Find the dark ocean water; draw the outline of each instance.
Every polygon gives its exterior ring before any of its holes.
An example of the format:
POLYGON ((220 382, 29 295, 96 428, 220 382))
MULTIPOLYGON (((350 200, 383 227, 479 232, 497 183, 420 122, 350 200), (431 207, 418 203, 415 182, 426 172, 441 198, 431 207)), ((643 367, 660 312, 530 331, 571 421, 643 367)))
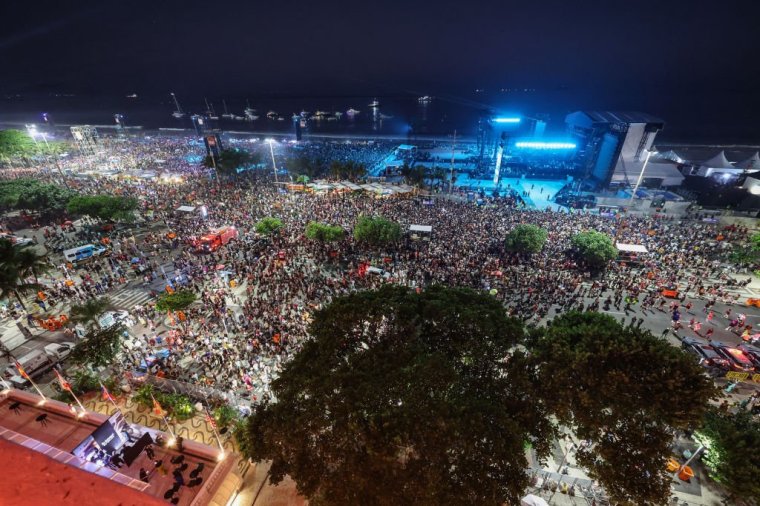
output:
MULTIPOLYGON (((700 94, 684 91, 676 95, 633 93, 624 89, 608 91, 604 94, 581 90, 555 89, 551 90, 514 90, 509 93, 470 93, 458 96, 435 96, 429 104, 420 104, 415 96, 408 95, 288 97, 265 96, 209 98, 220 120, 212 125, 227 131, 294 132, 292 114, 304 111, 342 112, 343 116, 337 121, 308 121, 308 132, 367 135, 429 135, 450 136, 456 129, 458 136, 475 136, 480 115, 489 110, 498 115, 544 116, 548 118, 547 136, 563 137, 565 130, 564 117, 575 110, 638 110, 663 118, 667 126, 658 136, 658 142, 678 144, 760 144, 760 131, 755 127, 757 112, 745 96, 729 93, 717 94, 708 102, 700 94), (243 117, 247 100, 260 118, 252 122, 223 119, 223 98, 230 113, 243 117), (283 117, 282 121, 267 119, 266 113, 273 110, 283 117), (345 112, 351 108, 361 111, 351 119, 345 112), (377 99, 379 106, 373 109, 368 104, 377 99)), ((56 124, 114 125, 113 113, 124 114, 127 126, 141 126, 147 129, 164 128, 192 128, 189 114, 206 112, 203 96, 177 96, 187 116, 178 120, 170 116, 175 107, 169 95, 128 97, 65 96, 48 94, 43 96, 0 97, 0 123, 41 123, 41 112, 48 112, 56 124)))

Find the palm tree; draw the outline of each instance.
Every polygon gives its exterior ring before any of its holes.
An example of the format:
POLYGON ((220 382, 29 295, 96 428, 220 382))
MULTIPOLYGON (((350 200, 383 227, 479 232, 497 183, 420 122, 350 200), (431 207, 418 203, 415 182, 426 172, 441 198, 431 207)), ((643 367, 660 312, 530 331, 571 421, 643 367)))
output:
POLYGON ((15 296, 18 301, 25 311, 26 307, 20 295, 40 290, 43 287, 38 283, 27 283, 17 267, 11 264, 4 262, 0 264, 0 298, 10 298, 11 295, 15 296))
POLYGON ((84 303, 80 305, 76 304, 71 307, 71 316, 70 320, 75 323, 82 323, 91 329, 100 328, 99 317, 109 309, 113 309, 113 305, 108 297, 95 298, 89 299, 84 303))
POLYGON ((34 276, 35 282, 39 283, 38 276, 50 270, 51 266, 48 262, 46 257, 37 253, 34 249, 28 248, 23 248, 17 252, 15 261, 20 271, 25 275, 29 275, 30 274, 34 276))
POLYGON ((20 245, 12 244, 8 239, 2 239, 0 243, 0 265, 18 270, 21 278, 33 275, 36 283, 38 280, 38 276, 43 273, 49 270, 50 266, 45 256, 38 253, 28 245, 20 245))

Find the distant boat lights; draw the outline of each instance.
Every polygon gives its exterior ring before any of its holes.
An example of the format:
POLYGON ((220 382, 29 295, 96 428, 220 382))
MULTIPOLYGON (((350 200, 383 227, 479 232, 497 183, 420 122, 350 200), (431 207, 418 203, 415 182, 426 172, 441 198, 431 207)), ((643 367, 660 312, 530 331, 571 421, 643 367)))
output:
POLYGON ((526 149, 557 150, 567 150, 574 149, 578 146, 574 143, 568 142, 549 142, 527 141, 515 142, 515 148, 526 149))
POLYGON ((493 119, 494 124, 495 123, 510 124, 517 124, 521 122, 521 118, 519 117, 498 117, 493 119))

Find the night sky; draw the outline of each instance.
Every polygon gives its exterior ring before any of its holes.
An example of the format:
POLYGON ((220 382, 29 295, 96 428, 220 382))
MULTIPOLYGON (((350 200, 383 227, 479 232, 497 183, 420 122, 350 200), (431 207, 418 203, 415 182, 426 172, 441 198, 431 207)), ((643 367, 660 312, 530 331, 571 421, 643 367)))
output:
POLYGON ((760 85, 758 11, 750 1, 582 1, 380 1, 142 1, 80 1, 2 2, 0 40, 0 94, 73 93, 84 95, 164 94, 170 90, 185 95, 223 96, 277 93, 299 95, 400 93, 433 94, 474 99, 473 89, 484 88, 489 100, 499 102, 501 88, 537 89, 534 96, 525 98, 532 109, 637 109, 664 117, 675 128, 700 134, 729 129, 740 139, 750 139, 756 131, 760 85))

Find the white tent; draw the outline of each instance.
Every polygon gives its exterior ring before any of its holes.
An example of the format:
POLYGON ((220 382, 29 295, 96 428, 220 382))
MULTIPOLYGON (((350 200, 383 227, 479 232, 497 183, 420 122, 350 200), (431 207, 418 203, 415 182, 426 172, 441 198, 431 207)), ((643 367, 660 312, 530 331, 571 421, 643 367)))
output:
POLYGON ((521 499, 520 506, 548 506, 548 503, 542 498, 533 494, 529 494, 521 499))
POLYGON ((714 169, 733 169, 734 167, 727 159, 723 150, 710 159, 700 164, 701 166, 714 169))
POLYGON ((179 207, 175 210, 178 212, 182 212, 191 213, 197 208, 193 206, 184 206, 184 205, 179 207))
POLYGON ((760 154, 756 151, 752 156, 747 159, 737 163, 734 167, 751 172, 760 170, 760 154))
POLYGON ((416 225, 414 224, 410 226, 409 231, 414 232, 432 233, 432 226, 424 225, 416 225))
POLYGON ((648 253, 648 249, 642 245, 629 244, 623 243, 616 243, 616 246, 619 251, 627 252, 644 253, 648 253))

